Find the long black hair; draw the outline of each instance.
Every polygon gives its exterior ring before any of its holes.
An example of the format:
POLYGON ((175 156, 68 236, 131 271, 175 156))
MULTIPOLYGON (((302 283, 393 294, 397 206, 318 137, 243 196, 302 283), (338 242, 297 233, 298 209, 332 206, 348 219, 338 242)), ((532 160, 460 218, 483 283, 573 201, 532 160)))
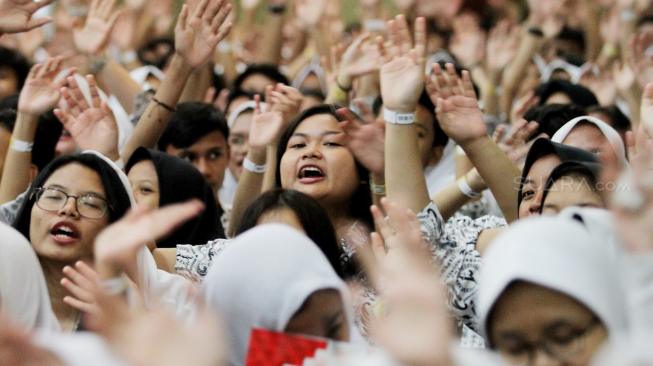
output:
POLYGON ((36 200, 36 190, 42 187, 48 179, 54 172, 63 167, 74 163, 82 165, 96 172, 99 176, 106 193, 106 197, 109 207, 108 213, 109 223, 119 220, 131 207, 129 195, 118 174, 109 164, 96 155, 85 153, 65 156, 56 159, 46 166, 36 177, 27 193, 26 199, 20 209, 13 226, 27 238, 29 238, 31 219, 31 212, 36 200))
POLYGON ((257 226, 261 217, 275 210, 288 209, 294 213, 301 224, 306 234, 322 251, 336 272, 341 278, 345 276, 344 259, 344 253, 337 240, 335 230, 326 212, 314 198, 295 190, 275 189, 263 194, 252 203, 245 211, 236 231, 236 236, 257 226))
MULTIPOLYGON (((369 229, 373 228, 373 220, 369 209, 372 204, 372 200, 369 185, 369 171, 361 164, 356 159, 356 170, 360 184, 350 200, 348 211, 351 217, 361 221, 367 225, 369 229)), ((277 157, 276 186, 281 188, 281 173, 280 171, 281 161, 287 149, 288 142, 296 130, 302 122, 311 117, 324 114, 332 116, 339 121, 341 119, 336 113, 337 106, 329 104, 323 104, 308 109, 299 114, 282 135, 279 142, 277 150, 277 157)))
POLYGON ((226 237, 220 220, 222 213, 216 205, 216 200, 211 188, 202 175, 193 165, 180 158, 151 149, 139 147, 131 156, 124 169, 127 173, 138 163, 142 161, 151 161, 158 177, 160 197, 159 202, 159 208, 167 205, 184 202, 194 198, 202 201, 205 206, 204 212, 180 226, 169 235, 156 243, 158 248, 172 248, 181 243, 197 245, 202 244, 214 239, 226 237))

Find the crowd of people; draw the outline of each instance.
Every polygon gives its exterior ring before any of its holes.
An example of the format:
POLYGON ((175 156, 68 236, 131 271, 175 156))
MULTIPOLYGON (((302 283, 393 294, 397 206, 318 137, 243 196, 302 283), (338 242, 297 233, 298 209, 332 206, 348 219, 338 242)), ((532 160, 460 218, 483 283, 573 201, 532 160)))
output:
POLYGON ((653 199, 653 1, 647 0, 153 0, 0 0, 0 365, 159 365, 408 365, 412 366, 653 365, 653 199))

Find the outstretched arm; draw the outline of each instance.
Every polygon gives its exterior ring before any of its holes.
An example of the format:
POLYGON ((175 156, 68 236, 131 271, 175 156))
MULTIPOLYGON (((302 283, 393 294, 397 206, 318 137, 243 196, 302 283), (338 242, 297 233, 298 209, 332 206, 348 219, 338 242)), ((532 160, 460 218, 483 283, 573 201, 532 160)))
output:
POLYGON ((176 50, 165 78, 152 101, 139 121, 134 133, 121 154, 121 158, 126 161, 139 146, 154 147, 162 134, 178 102, 185 85, 192 71, 205 64, 212 55, 216 46, 228 34, 232 24, 226 20, 232 6, 225 0, 202 0, 195 8, 192 14, 187 3, 183 7, 175 31, 175 40, 176 50))

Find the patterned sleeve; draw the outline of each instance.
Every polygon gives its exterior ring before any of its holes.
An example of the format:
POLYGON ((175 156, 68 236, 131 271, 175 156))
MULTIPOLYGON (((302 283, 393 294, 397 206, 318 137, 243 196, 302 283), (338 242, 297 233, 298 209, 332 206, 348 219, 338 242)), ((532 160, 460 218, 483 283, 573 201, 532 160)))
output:
POLYGON ((481 263, 481 256, 476 250, 476 243, 481 232, 488 229, 506 226, 505 220, 494 216, 484 216, 475 220, 463 215, 456 214, 445 224, 435 205, 431 202, 418 216, 421 224, 423 235, 430 246, 435 260, 441 265, 442 277, 449 290, 450 307, 458 320, 473 330, 477 330, 474 299, 477 288, 477 279, 481 263))
POLYGON ((14 200, 1 205, 0 206, 0 222, 4 223, 8 225, 13 225, 18 215, 18 213, 23 204, 25 200, 27 195, 27 191, 22 193, 14 200))
POLYGON ((178 274, 196 283, 201 283, 206 275, 215 256, 230 244, 230 240, 226 239, 217 239, 202 245, 176 245, 176 258, 175 269, 178 274))

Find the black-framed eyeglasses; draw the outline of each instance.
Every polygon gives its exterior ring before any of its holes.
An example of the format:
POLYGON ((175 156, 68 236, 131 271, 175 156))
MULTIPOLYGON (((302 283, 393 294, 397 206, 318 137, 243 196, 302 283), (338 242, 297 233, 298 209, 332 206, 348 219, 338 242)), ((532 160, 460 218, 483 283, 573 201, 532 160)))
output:
POLYGON ((563 335, 555 334, 558 332, 553 329, 545 330, 543 338, 536 342, 523 342, 508 349, 499 351, 512 365, 527 366, 533 364, 537 351, 541 350, 551 357, 561 362, 565 362, 570 360, 578 355, 583 349, 589 333, 601 323, 597 317, 593 317, 589 324, 582 328, 570 329, 566 329, 563 335))
POLYGON ((57 212, 64 208, 67 203, 69 198, 74 198, 77 211, 81 216, 90 219, 98 219, 102 218, 108 213, 110 206, 106 199, 91 193, 84 194, 79 196, 71 195, 57 188, 46 188, 42 187, 35 190, 36 204, 40 209, 50 212, 57 212))

